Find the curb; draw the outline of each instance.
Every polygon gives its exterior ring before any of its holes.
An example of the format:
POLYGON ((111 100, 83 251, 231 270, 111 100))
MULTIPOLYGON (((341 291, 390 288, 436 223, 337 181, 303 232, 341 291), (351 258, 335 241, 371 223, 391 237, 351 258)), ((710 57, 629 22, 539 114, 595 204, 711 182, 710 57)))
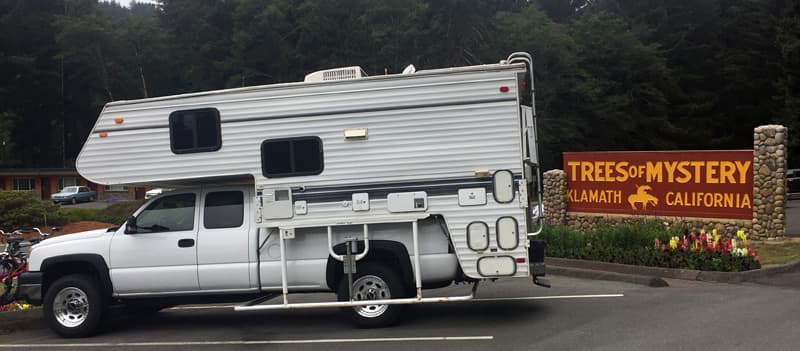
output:
POLYGON ((566 276, 585 279, 604 280, 624 282, 648 286, 651 287, 665 287, 669 286, 667 282, 661 278, 653 276, 649 276, 614 272, 579 268, 555 266, 551 266, 548 262, 547 271, 548 274, 566 276))
POLYGON ((641 266, 594 261, 548 257, 544 260, 548 266, 548 271, 552 271, 554 268, 588 270, 639 276, 689 280, 726 283, 754 282, 767 277, 793 271, 800 271, 800 259, 784 265, 742 272, 721 272, 641 266))

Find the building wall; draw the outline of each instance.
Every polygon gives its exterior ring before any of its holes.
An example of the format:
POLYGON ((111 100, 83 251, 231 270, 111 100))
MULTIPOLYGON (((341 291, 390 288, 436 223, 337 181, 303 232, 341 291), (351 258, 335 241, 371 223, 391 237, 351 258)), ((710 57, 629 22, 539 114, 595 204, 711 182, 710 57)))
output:
POLYGON ((6 172, 0 174, 0 190, 13 190, 14 179, 19 178, 28 178, 33 179, 33 187, 32 191, 41 199, 47 199, 50 195, 59 191, 59 180, 67 178, 75 178, 78 186, 87 186, 98 193, 98 199, 109 199, 130 200, 143 197, 144 191, 136 192, 137 188, 131 187, 126 187, 121 191, 107 191, 103 185, 92 183, 80 176, 77 172, 49 173, 44 174, 31 172, 6 172), (44 179, 46 184, 42 184, 44 179))

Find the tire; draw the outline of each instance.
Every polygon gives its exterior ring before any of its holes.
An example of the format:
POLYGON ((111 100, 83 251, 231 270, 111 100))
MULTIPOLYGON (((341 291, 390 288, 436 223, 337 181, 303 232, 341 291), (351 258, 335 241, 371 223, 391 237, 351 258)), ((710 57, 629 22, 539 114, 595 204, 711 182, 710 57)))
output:
MULTIPOLYGON (((357 266, 357 273, 353 275, 354 300, 402 298, 406 290, 397 272, 382 264, 367 262, 357 266)), ((367 328, 377 328, 391 326, 399 320, 405 305, 371 305, 367 306, 347 307, 342 309, 358 327, 367 328)), ((339 301, 348 301, 349 297, 347 276, 345 275, 339 285, 337 295, 339 301)))
POLYGON ((77 203, 77 200, 74 196, 71 200, 71 204, 73 204, 73 205, 77 203))
MULTIPOLYGON (((16 300, 16 298, 19 286, 19 276, 13 277, 5 277, 0 280, 0 306, 8 304, 16 300)), ((0 264, 0 275, 2 275, 17 269, 18 265, 14 260, 3 260, 0 264)))
POLYGON ((67 338, 73 338, 89 336, 97 332, 107 308, 108 303, 97 281, 88 275, 78 274, 63 276, 58 279, 48 287, 45 295, 43 307, 43 317, 51 329, 60 336, 67 338))
POLYGON ((94 196, 90 196, 88 202, 91 202, 95 201, 95 197, 94 196))

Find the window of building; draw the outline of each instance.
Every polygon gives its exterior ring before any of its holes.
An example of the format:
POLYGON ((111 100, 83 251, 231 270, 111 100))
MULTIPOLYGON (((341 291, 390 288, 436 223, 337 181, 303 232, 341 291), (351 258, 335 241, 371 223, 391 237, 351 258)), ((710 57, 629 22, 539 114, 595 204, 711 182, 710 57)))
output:
POLYGON ((209 229, 224 228, 233 228, 240 227, 243 223, 244 204, 243 197, 243 192, 239 191, 223 191, 219 192, 211 192, 206 195, 204 211, 204 226, 209 229))
POLYGON ((105 185, 104 187, 104 191, 107 192, 126 192, 128 191, 128 187, 127 186, 117 185, 105 185))
POLYGON ((66 188, 64 187, 73 186, 77 186, 79 185, 78 180, 76 177, 66 177, 62 178, 58 178, 58 189, 60 190, 66 188))
POLYGON ((16 191, 30 191, 35 189, 35 180, 32 178, 14 178, 13 181, 13 187, 12 189, 16 191))
POLYGON ((300 137, 298 138, 276 139, 264 141, 261 146, 262 162, 262 172, 264 176, 273 178, 282 177, 313 175, 319 174, 324 170, 323 150, 321 138, 315 137, 300 137))
POLYGON ((173 153, 177 154, 215 151, 221 149, 221 140, 220 117, 218 109, 210 108, 192 110, 176 111, 170 114, 169 119, 171 146, 173 153))
POLYGON ((144 233, 151 232, 185 231, 194 229, 195 200, 196 196, 192 193, 186 194, 179 194, 163 197, 152 202, 148 207, 138 214, 136 218, 137 226, 137 232, 142 232, 144 233))

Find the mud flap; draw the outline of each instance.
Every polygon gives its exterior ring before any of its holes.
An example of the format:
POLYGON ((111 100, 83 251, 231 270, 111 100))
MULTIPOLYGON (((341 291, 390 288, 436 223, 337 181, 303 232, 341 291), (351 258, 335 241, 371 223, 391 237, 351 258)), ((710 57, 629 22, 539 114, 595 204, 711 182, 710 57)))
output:
POLYGON ((544 262, 546 245, 545 241, 533 239, 535 240, 530 240, 530 244, 528 250, 528 256, 530 273, 534 284, 545 287, 550 287, 550 283, 547 279, 543 278, 546 274, 546 266, 544 262))

